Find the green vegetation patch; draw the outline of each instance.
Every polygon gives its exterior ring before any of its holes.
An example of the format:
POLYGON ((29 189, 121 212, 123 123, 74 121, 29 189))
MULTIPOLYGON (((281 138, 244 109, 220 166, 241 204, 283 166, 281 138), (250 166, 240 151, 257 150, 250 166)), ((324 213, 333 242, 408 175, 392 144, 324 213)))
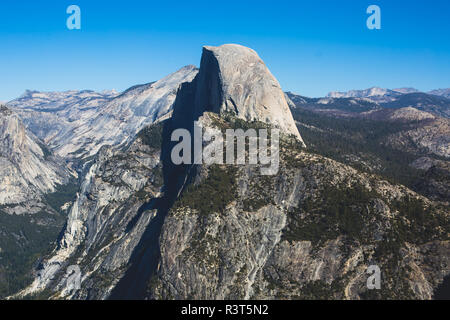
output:
POLYGON ((174 205, 174 210, 183 207, 188 207, 198 211, 200 215, 206 215, 215 212, 220 213, 224 213, 227 205, 236 198, 237 194, 236 178, 237 172, 237 168, 231 166, 223 167, 216 165, 212 165, 209 169, 207 178, 198 184, 196 185, 190 185, 183 193, 179 200, 174 205))
POLYGON ((46 194, 44 195, 44 199, 48 205, 58 212, 61 212, 61 207, 68 202, 72 202, 75 201, 77 192, 79 188, 79 184, 77 180, 73 179, 70 182, 64 185, 58 185, 55 192, 46 194))
POLYGON ((450 221, 448 214, 442 213, 439 209, 432 205, 426 205, 423 200, 409 196, 399 201, 395 201, 392 205, 393 209, 398 211, 399 216, 396 220, 395 227, 396 238, 401 242, 407 242, 420 245, 435 240, 448 240, 450 232, 450 221))
POLYGON ((270 204, 275 205, 275 200, 274 202, 273 196, 276 192, 275 188, 276 184, 276 176, 268 176, 259 175, 252 177, 251 181, 249 181, 248 190, 248 194, 242 203, 243 207, 243 210, 249 212, 256 211, 265 206, 270 204))
POLYGON ((367 204, 373 199, 377 197, 377 194, 368 190, 361 185, 356 185, 350 188, 342 188, 330 186, 326 186, 317 199, 308 198, 300 202, 297 208, 288 214, 288 225, 283 234, 283 239, 290 241, 310 241, 314 244, 319 244, 325 241, 335 239, 341 235, 364 242, 365 241, 364 230, 366 226, 365 219, 370 212, 367 204))
POLYGON ((47 160, 52 156, 52 153, 45 144, 40 141, 37 141, 37 143, 43 152, 44 156, 44 159, 47 160))
POLYGON ((139 132, 137 136, 141 139, 142 143, 154 149, 161 149, 161 148, 163 141, 163 132, 164 122, 160 122, 146 127, 139 132))
POLYGON ((49 215, 43 212, 30 215, 10 215, 0 211, 0 299, 17 292, 26 286, 31 283, 31 269, 38 259, 49 252, 61 229, 64 223, 63 217, 59 215, 49 215), (35 223, 40 221, 45 223, 35 223))

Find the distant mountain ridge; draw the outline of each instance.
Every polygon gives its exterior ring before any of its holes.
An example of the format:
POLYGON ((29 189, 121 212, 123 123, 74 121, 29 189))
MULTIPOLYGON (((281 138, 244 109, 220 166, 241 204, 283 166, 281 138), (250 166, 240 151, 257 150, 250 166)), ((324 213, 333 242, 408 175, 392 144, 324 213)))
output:
POLYGON ((392 101, 382 104, 383 107, 388 108, 398 108, 413 107, 419 110, 432 113, 441 117, 450 118, 450 99, 444 97, 420 92, 415 92, 417 93, 412 93, 400 95, 398 98, 392 101))
POLYGON ((408 122, 416 122, 413 128, 404 131, 401 137, 390 137, 400 149, 411 143, 417 148, 423 148, 436 155, 450 158, 450 100, 441 97, 418 92, 400 95, 395 101, 383 103, 376 103, 366 98, 307 98, 290 93, 286 94, 289 99, 292 103, 291 108, 301 108, 325 115, 340 118, 355 119, 363 119, 401 123, 408 122))
POLYGON ((61 92, 44 92, 28 90, 18 98, 8 102, 7 106, 18 114, 29 130, 46 143, 55 145, 54 140, 60 136, 71 130, 81 123, 88 121, 96 115, 100 106, 118 95, 118 93, 114 91, 100 93, 89 90, 83 90, 81 91, 73 90, 61 92))
POLYGON ((446 98, 450 98, 450 88, 446 88, 448 89, 441 89, 433 90, 427 93, 431 94, 445 97, 446 98))
POLYGON ((33 91, 28 91, 21 97, 8 103, 8 107, 16 111, 24 120, 30 130, 46 142, 57 155, 71 159, 85 159, 96 154, 103 145, 114 145, 123 143, 132 138, 144 127, 159 118, 169 114, 179 86, 182 82, 189 81, 199 72, 195 66, 187 66, 158 81, 132 87, 120 94, 114 91, 99 93, 92 91, 75 91, 44 93, 33 91))
POLYGON ((376 87, 372 87, 372 88, 361 90, 352 90, 345 92, 330 92, 327 96, 327 97, 336 98, 364 98, 378 96, 394 95, 395 96, 402 92, 395 91, 393 90, 376 87))
MULTIPOLYGON (((327 97, 340 98, 352 98, 350 97, 365 98, 369 97, 390 95, 396 96, 399 94, 417 93, 422 91, 414 88, 407 88, 409 87, 401 88, 391 89, 376 87, 371 87, 371 88, 359 90, 350 90, 345 92, 333 91, 328 94, 327 97)), ((447 97, 448 99, 450 96, 450 88, 445 89, 438 89, 429 91, 424 93, 447 97)))
POLYGON ((428 93, 424 93, 412 88, 403 88, 391 90, 374 87, 366 90, 353 90, 346 92, 330 92, 326 97, 320 98, 309 98, 290 92, 285 93, 291 100, 296 98, 295 105, 303 104, 307 107, 313 108, 318 110, 323 109, 330 110, 334 109, 338 112, 357 112, 388 108, 392 108, 397 109, 401 108, 412 107, 422 111, 431 113, 440 117, 450 118, 450 98, 446 97, 447 89, 436 90, 428 93))

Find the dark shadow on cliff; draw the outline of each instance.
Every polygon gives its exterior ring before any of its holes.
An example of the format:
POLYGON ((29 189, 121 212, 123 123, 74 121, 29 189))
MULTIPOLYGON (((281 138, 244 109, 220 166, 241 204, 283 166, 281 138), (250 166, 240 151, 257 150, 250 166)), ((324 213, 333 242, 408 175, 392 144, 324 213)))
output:
POLYGON ((161 208, 149 224, 130 258, 131 264, 126 273, 113 290, 109 298, 113 300, 127 300, 144 299, 147 288, 147 284, 151 276, 157 268, 160 254, 159 245, 159 239, 166 212, 164 208, 161 208))
POLYGON ((165 122, 163 128, 163 136, 161 148, 161 157, 163 166, 164 194, 162 198, 155 199, 143 205, 134 219, 128 225, 126 230, 131 231, 141 215, 144 214, 149 210, 156 209, 157 213, 147 227, 138 244, 131 255, 129 268, 113 290, 109 297, 112 300, 134 300, 152 297, 152 293, 148 291, 148 285, 152 277, 157 274, 160 257, 160 250, 159 241, 165 218, 170 208, 174 203, 183 187, 190 181, 195 171, 191 165, 174 165, 171 160, 171 151, 176 142, 171 142, 171 133, 177 128, 185 128, 191 131, 193 124, 193 110, 196 85, 196 80, 190 83, 183 83, 178 91, 176 100, 174 104, 174 111, 173 116, 170 120, 165 122))
POLYGON ((162 200, 159 198, 155 198, 150 200, 150 202, 143 204, 138 210, 136 214, 130 221, 127 225, 125 229, 125 233, 129 233, 135 226, 145 211, 151 210, 159 207, 158 203, 162 200))

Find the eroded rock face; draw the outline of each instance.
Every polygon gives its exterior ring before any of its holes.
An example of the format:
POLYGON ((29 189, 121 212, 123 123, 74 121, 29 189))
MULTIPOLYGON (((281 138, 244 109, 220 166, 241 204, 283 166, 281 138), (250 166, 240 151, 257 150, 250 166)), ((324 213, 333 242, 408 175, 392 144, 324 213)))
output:
MULTIPOLYGON (((45 288, 50 289, 54 298, 91 299, 106 299, 131 267, 139 262, 140 251, 158 240, 150 238, 158 236, 149 225, 159 223, 160 217, 156 214, 163 181, 159 147, 153 147, 146 144, 149 138, 148 134, 142 134, 134 140, 132 144, 124 149, 106 146, 101 149, 85 177, 78 196, 70 211, 66 227, 56 249, 42 265, 31 285, 17 295, 24 296, 38 292, 45 288), (66 270, 71 264, 79 267, 83 277, 82 290, 74 291, 68 289, 66 270)), ((143 296, 146 284, 142 282, 131 285, 135 290, 130 297, 143 296)), ((134 274, 140 276, 153 270, 149 266, 156 258, 144 262, 148 268, 134 274)), ((147 255, 144 259, 154 258, 147 255)))
POLYGON ((69 160, 84 159, 88 157, 95 156, 103 145, 114 145, 131 141, 140 130, 165 116, 170 117, 178 88, 181 83, 192 80, 199 70, 194 66, 186 66, 156 82, 131 87, 120 95, 116 92, 99 93, 88 91, 50 92, 46 93, 36 92, 28 92, 20 98, 7 103, 23 117, 28 128, 43 139, 56 154, 69 160))
POLYGON ((407 151, 421 148, 427 150, 429 153, 448 158, 450 157, 450 138, 449 134, 450 130, 450 120, 445 118, 437 118, 421 122, 417 127, 410 130, 400 132, 392 135, 387 139, 387 143, 398 149, 407 151))
MULTIPOLYGON (((55 191, 56 186, 67 183, 71 175, 65 166, 57 162, 62 159, 55 159, 40 141, 36 137, 26 130, 19 117, 5 106, 0 106, 0 205, 15 205, 23 203, 28 208, 30 213, 41 210, 43 206, 40 202, 42 195, 46 193, 55 191)), ((22 213, 17 207, 17 210, 10 209, 16 213, 22 213)))
POLYGON ((278 127, 286 133, 291 134, 303 141, 296 127, 283 92, 278 82, 254 50, 236 44, 227 44, 219 47, 205 46, 203 50, 195 100, 195 107, 198 115, 205 111, 210 111, 218 113, 227 112, 235 113, 240 118, 249 121, 256 120, 272 124, 278 127))
POLYGON ((74 90, 61 92, 44 92, 27 90, 23 95, 18 98, 8 102, 7 106, 18 114, 29 131, 36 135, 40 139, 47 144, 59 145, 60 137, 74 128, 81 123, 87 122, 98 114, 98 107, 117 96, 118 92, 113 91, 97 92, 88 90, 78 91, 74 90))
MULTIPOLYGON (((396 203, 418 197, 430 205, 428 200, 401 186, 397 186, 339 163, 323 157, 287 148, 279 152, 283 156, 279 173, 275 176, 263 177, 259 175, 257 166, 240 166, 232 176, 236 180, 226 189, 234 195, 226 207, 214 207, 226 198, 216 193, 205 199, 201 190, 212 181, 228 181, 222 177, 231 173, 227 168, 215 169, 202 165, 192 183, 196 188, 185 191, 166 217, 160 237, 161 260, 157 278, 151 284, 150 297, 159 299, 367 299, 374 293, 367 289, 367 267, 376 263, 383 272, 383 291, 377 298, 385 299, 394 298, 431 299, 435 289, 450 272, 448 245, 445 234, 435 230, 435 236, 418 241, 404 242, 396 237, 399 225, 410 219, 405 211, 397 209, 396 203), (341 208, 339 202, 350 190, 357 190, 358 195, 351 196, 341 208), (328 220, 335 209, 340 220, 328 220), (202 199, 207 211, 195 199, 202 199), (388 246, 396 242, 396 248, 388 246), (356 220, 358 225, 351 226, 356 220)), ((445 214, 429 207, 428 219, 445 214)))

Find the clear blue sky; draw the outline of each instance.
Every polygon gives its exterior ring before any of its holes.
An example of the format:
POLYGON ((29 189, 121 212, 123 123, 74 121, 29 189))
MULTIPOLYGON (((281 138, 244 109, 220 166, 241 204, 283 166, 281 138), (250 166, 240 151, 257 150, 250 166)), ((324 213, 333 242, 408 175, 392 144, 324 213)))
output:
POLYGON ((202 45, 237 43, 251 47, 256 50, 285 89, 309 96, 322 96, 330 91, 356 89, 378 86, 391 88, 409 86, 424 90, 450 86, 450 0, 408 1, 395 0, 377 1, 346 0, 312 1, 256 0, 196 1, 134 0, 118 1, 70 0, 41 1, 1 0, 0 5, 0 100, 10 100, 20 95, 27 89, 45 90, 92 89, 96 90, 111 89, 123 90, 133 85, 156 80, 188 64, 199 65, 202 45), (82 30, 70 32, 66 27, 66 8, 72 4, 80 5, 82 13, 82 30), (380 5, 382 15, 382 30, 368 30, 366 26, 366 8, 372 4, 380 5))

